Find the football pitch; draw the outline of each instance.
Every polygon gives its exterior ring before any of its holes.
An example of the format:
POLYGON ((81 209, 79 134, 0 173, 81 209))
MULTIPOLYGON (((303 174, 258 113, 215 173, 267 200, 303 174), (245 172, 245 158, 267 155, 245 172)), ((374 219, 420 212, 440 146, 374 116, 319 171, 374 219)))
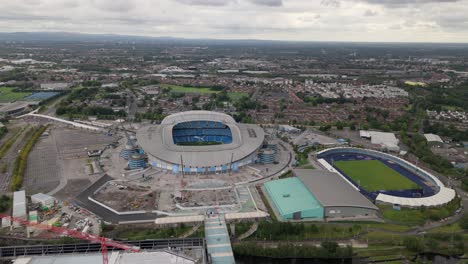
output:
POLYGON ((421 189, 417 184, 390 168, 380 161, 376 160, 355 160, 353 161, 337 161, 333 164, 349 177, 357 184, 364 189, 370 192, 373 192, 381 190, 398 190, 421 189))

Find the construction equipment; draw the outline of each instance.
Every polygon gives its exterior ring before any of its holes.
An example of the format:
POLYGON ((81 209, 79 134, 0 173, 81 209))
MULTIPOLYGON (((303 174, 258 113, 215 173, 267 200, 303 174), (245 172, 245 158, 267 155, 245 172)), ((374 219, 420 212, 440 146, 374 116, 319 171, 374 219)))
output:
POLYGON ((35 224, 21 218, 14 217, 4 214, 0 214, 0 219, 8 220, 19 223, 28 227, 36 228, 46 230, 54 233, 63 235, 75 238, 89 241, 95 243, 101 243, 101 251, 103 259, 103 264, 108 264, 108 247, 118 248, 126 251, 135 252, 139 252, 141 248, 126 244, 103 237, 81 232, 76 230, 72 230, 62 227, 52 226, 41 224, 35 224))

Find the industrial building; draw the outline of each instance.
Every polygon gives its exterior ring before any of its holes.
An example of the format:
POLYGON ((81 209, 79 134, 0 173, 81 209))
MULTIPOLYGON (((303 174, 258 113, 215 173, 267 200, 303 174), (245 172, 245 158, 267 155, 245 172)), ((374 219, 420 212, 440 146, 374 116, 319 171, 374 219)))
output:
MULTIPOLYGON (((24 190, 20 191, 17 191, 13 193, 13 209, 12 216, 15 218, 21 218, 25 220, 27 220, 27 205, 26 194, 24 190)), ((17 222, 13 222, 14 227, 18 227, 21 225, 17 222)))
POLYGON ((323 170, 297 169, 293 171, 294 173, 317 199, 324 208, 324 218, 367 218, 376 216, 378 209, 372 202, 363 195, 357 189, 342 178, 336 173, 323 170))
POLYGON ((50 207, 54 205, 56 201, 54 197, 42 193, 38 193, 31 196, 31 202, 34 204, 39 204, 44 207, 50 207))
MULTIPOLYGON (((145 263, 163 263, 186 264, 196 264, 195 260, 185 256, 179 255, 169 251, 159 251, 135 253, 113 251, 109 252, 108 261, 109 264, 122 264, 145 263)), ((102 253, 89 253, 87 254, 51 255, 41 256, 29 256, 19 257, 13 261, 13 264, 67 264, 79 264, 83 263, 92 264, 98 264, 102 263, 102 253)))
POLYGON ((441 137, 435 134, 424 134, 424 136, 429 144, 434 145, 443 145, 444 141, 441 138, 441 137))
POLYGON ((324 209, 316 198, 303 183, 300 179, 295 177, 271 181, 264 184, 264 189, 270 201, 282 220, 298 220, 302 219, 313 220, 322 220, 324 215, 324 209))
POLYGON ((363 138, 371 140, 371 143, 375 145, 380 145, 382 149, 383 150, 387 151, 398 152, 400 149, 398 145, 399 141, 396 137, 394 133, 373 131, 361 130, 360 131, 360 137, 363 138))
POLYGON ((222 113, 206 111, 189 111, 170 115, 163 120, 160 125, 152 125, 141 128, 137 131, 137 139, 139 144, 148 156, 148 161, 151 166, 167 170, 175 174, 207 174, 235 172, 241 167, 256 162, 259 150, 263 145, 265 134, 261 127, 251 124, 239 124, 230 116, 222 113))

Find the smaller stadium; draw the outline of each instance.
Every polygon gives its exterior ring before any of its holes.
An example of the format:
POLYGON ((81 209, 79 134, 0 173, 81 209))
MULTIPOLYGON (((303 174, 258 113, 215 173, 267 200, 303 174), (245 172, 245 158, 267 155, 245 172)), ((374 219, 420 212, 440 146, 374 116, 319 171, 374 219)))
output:
POLYGON ((435 206, 444 204, 455 198, 455 193, 452 189, 446 188, 438 178, 406 161, 395 156, 380 152, 371 150, 354 148, 332 148, 317 153, 317 159, 320 164, 330 171, 338 173, 342 178, 372 200, 402 205, 413 206, 435 206))
POLYGON ((176 174, 182 173, 187 174, 207 174, 237 172, 240 168, 256 161, 258 152, 263 146, 265 135, 264 131, 261 127, 251 124, 239 124, 230 116, 222 113, 207 111, 189 111, 170 115, 163 120, 160 125, 151 125, 139 129, 136 136, 139 143, 148 157, 149 164, 154 167, 164 169, 176 174))

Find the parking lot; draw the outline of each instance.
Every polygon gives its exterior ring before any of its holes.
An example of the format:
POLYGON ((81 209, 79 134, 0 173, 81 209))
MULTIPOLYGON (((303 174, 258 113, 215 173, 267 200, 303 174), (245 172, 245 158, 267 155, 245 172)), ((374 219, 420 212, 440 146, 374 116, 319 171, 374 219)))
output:
POLYGON ((62 125, 52 125, 48 135, 41 138, 34 147, 29 156, 24 181, 25 187, 32 193, 43 192, 57 195, 59 199, 69 199, 75 196, 84 188, 96 180, 98 175, 93 177, 88 174, 86 168, 89 158, 87 155, 87 150, 102 149, 112 142, 117 140, 113 137, 107 136, 103 134, 68 128, 62 125))
POLYGON ((32 193, 36 193, 41 192, 45 193, 50 191, 58 185, 60 181, 60 164, 58 161, 58 154, 55 141, 56 130, 52 130, 48 136, 42 136, 36 144, 32 151, 30 153, 28 159, 28 164, 25 172, 24 183, 25 188, 32 193))

